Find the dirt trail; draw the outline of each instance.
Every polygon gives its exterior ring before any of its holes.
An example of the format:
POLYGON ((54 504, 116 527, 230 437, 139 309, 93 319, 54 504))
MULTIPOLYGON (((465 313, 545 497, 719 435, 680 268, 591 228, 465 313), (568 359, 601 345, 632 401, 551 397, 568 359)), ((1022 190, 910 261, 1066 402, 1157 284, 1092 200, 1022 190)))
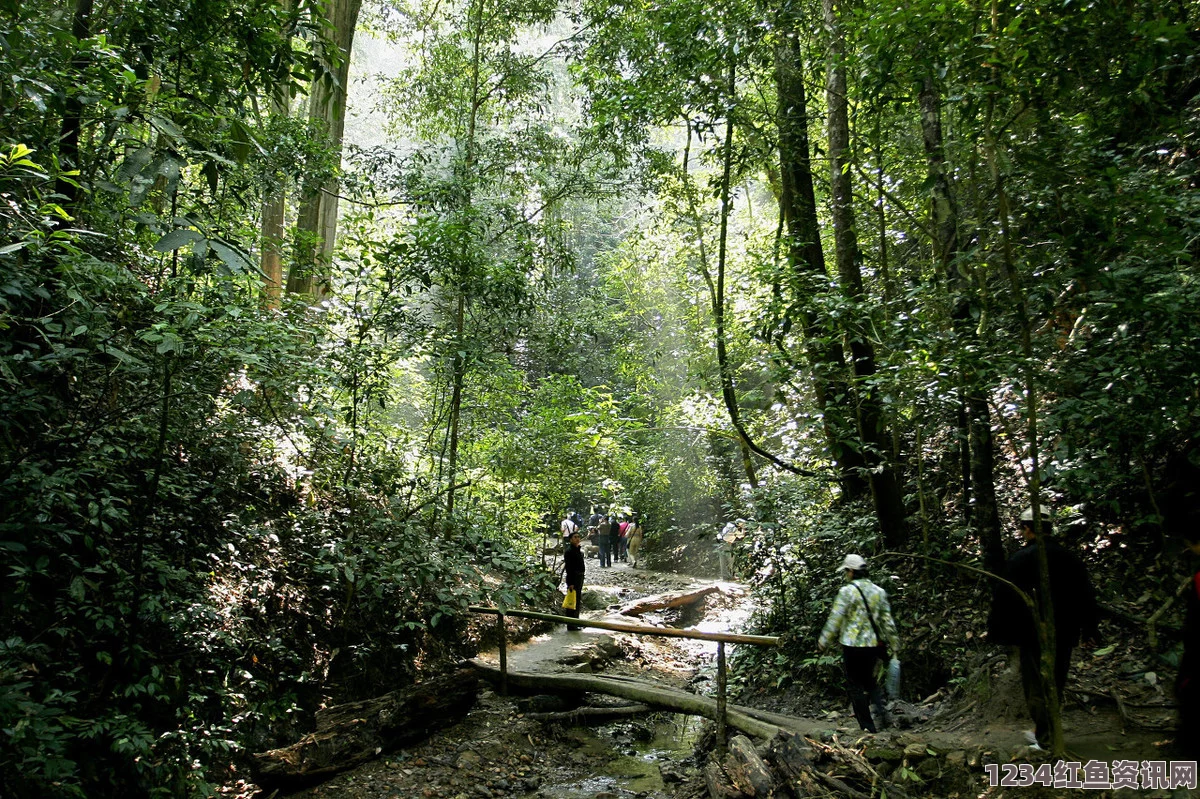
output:
MULTIPOLYGON (((557 709, 550 698, 503 698, 484 687, 478 703, 465 720, 419 744, 343 774, 319 786, 299 792, 295 797, 348 797, 352 799, 616 799, 623 796, 656 799, 692 796, 700 774, 693 766, 675 762, 689 755, 701 728, 699 720, 661 715, 607 725, 601 733, 577 726, 547 724, 527 718, 528 713, 557 709)), ((682 688, 704 681, 704 664, 715 656, 715 644, 681 639, 640 637, 588 628, 572 633, 559 625, 508 648, 509 669, 533 672, 594 671, 635 674, 682 688)), ((644 596, 712 585, 714 581, 632 568, 623 562, 602 570, 590 559, 584 591, 582 618, 647 623, 679 621, 680 611, 647 614, 640 620, 618 615, 611 607, 644 596)), ((720 583, 721 591, 705 600, 703 616, 687 620, 706 630, 736 630, 749 614, 749 593, 737 583, 720 583)), ((496 666, 498 651, 481 652, 478 660, 496 666)))
MULTIPOLYGON (((615 563, 611 568, 601 569, 591 560, 584 590, 582 619, 630 624, 659 624, 679 619, 681 615, 690 622, 689 627, 701 631, 739 631, 749 617, 751 608, 749 591, 741 584, 631 568, 627 563, 615 563), (690 590, 714 585, 720 589, 718 596, 710 596, 705 602, 703 616, 691 616, 686 612, 649 613, 637 618, 621 615, 615 607, 628 601, 656 594, 690 590)), ((508 648, 507 657, 509 670, 539 673, 574 671, 580 665, 579 654, 617 639, 626 650, 642 654, 643 661, 653 651, 656 669, 667 672, 694 672, 704 657, 715 657, 716 646, 707 642, 681 639, 640 637, 591 628, 571 632, 556 624, 552 629, 508 648)), ((605 664, 607 670, 621 671, 638 661, 613 659, 605 664)), ((490 665, 498 665, 498 650, 481 652, 477 659, 490 665)))
MULTIPOLYGON (((504 698, 484 687, 477 705, 464 721, 411 748, 390 755, 295 796, 364 799, 695 799, 708 795, 698 765, 688 757, 705 724, 694 718, 663 715, 608 724, 601 730, 532 720, 528 714, 562 709, 550 697, 504 698)), ((861 748, 884 775, 902 768, 913 774, 905 789, 910 796, 1004 796, 1005 791, 988 789, 982 765, 1030 757, 1021 733, 1024 724, 1019 678, 998 656, 987 671, 988 699, 973 701, 969 693, 944 691, 918 704, 897 703, 894 711, 901 728, 875 736, 862 736, 841 696, 817 700, 781 695, 770 696, 765 709, 814 719, 822 738, 861 748)), ((643 637, 588 628, 572 633, 558 625, 508 649, 509 669, 524 672, 599 671, 637 676, 701 693, 713 693, 715 644, 674 638, 643 637)), ((708 631, 741 631, 753 608, 750 592, 736 583, 725 583, 695 611, 652 613, 635 620, 615 613, 615 605, 645 596, 712 585, 714 581, 631 568, 623 562, 602 570, 590 559, 584 592, 582 618, 691 627, 708 631)), ((1069 701, 1064 723, 1073 760, 1160 760, 1167 757, 1155 743, 1164 731, 1123 721, 1116 707, 1069 701)), ((1007 792, 1023 799, 1062 794, 1025 788, 1007 792)), ((480 653, 479 661, 497 665, 497 651, 480 653)), ((1086 660, 1079 667, 1085 692, 1090 665, 1086 660)), ((755 704, 755 697, 741 697, 739 703, 755 704)))

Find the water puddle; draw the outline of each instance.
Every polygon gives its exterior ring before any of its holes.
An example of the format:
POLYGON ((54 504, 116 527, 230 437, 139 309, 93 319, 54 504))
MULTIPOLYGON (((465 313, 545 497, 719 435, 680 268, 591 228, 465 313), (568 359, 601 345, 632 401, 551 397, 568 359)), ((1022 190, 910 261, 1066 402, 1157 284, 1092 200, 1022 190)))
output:
POLYGON ((591 799, 599 793, 611 793, 617 796, 665 797, 663 769, 691 757, 701 732, 702 719, 684 714, 655 714, 638 721, 616 723, 596 728, 578 727, 570 729, 567 735, 579 743, 572 764, 563 766, 562 780, 550 778, 534 793, 528 794, 521 799, 591 799), (590 766, 598 772, 582 779, 577 776, 579 766, 590 766))

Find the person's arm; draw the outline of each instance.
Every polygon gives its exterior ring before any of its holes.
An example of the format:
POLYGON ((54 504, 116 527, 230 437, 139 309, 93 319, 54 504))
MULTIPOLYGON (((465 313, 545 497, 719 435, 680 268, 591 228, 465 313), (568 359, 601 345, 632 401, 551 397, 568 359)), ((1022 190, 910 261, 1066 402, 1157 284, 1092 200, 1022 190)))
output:
POLYGON ((879 610, 878 617, 882 624, 882 633, 889 650, 893 657, 900 650, 900 641, 897 626, 891 611, 890 604, 886 591, 879 589, 879 610))
POLYGON ((1096 597, 1094 588, 1087 570, 1082 561, 1077 559, 1078 571, 1077 583, 1078 599, 1080 606, 1080 625, 1081 637, 1085 642, 1096 643, 1099 639, 1099 628, 1100 612, 1096 597))
POLYGON ((848 607, 848 598, 845 586, 838 593, 827 621, 818 641, 818 649, 824 651, 836 637, 840 631, 845 614, 848 607))
MULTIPOLYGON (((1029 611, 1021 598, 1008 583, 993 582, 991 606, 987 622, 987 636, 989 643, 1008 645, 1017 645, 1028 639, 1029 631, 1021 629, 1028 625, 1029 611)), ((1022 569, 1010 559, 1005 565, 1004 572, 1001 576, 1012 582, 1025 579, 1022 569)))

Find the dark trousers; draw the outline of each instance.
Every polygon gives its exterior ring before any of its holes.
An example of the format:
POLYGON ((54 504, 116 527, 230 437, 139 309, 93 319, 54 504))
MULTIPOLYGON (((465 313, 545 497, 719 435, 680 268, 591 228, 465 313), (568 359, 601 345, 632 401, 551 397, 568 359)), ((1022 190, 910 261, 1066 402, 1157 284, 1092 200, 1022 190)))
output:
POLYGON ((599 561, 601 567, 608 567, 612 565, 612 559, 610 541, 608 536, 597 536, 597 544, 599 551, 599 561))
POLYGON ((871 705, 875 705, 881 724, 887 725, 887 720, 882 691, 875 678, 875 670, 878 659, 878 647, 852 647, 843 645, 843 666, 853 710, 861 729, 874 733, 876 726, 871 714, 871 705))
MULTIPOLYGON (((1044 746, 1049 743, 1049 721, 1048 702, 1041 689, 1040 678, 1040 646, 1036 643, 1019 646, 1019 657, 1022 683, 1028 709, 1035 725, 1035 734, 1040 745, 1044 746)), ((1054 680, 1060 707, 1070 665, 1073 646, 1068 639, 1056 642, 1056 652, 1054 680)))
POLYGON ((1179 725, 1176 740, 1176 749, 1186 758, 1191 760, 1200 758, 1200 675, 1193 673, 1191 669, 1186 667, 1186 655, 1185 658, 1185 667, 1181 669, 1176 686, 1176 698, 1179 708, 1179 725))
POLYGON ((610 565, 612 560, 621 560, 620 555, 621 539, 617 533, 610 536, 609 543, 611 556, 610 565))
MULTIPOLYGON (((582 587, 583 579, 582 575, 579 576, 567 575, 566 580, 566 587, 569 592, 573 587, 576 592, 576 605, 574 609, 561 608, 561 615, 571 617, 578 619, 580 615, 580 608, 582 601, 582 587)), ((576 631, 582 629, 581 627, 567 624, 567 630, 576 631)))

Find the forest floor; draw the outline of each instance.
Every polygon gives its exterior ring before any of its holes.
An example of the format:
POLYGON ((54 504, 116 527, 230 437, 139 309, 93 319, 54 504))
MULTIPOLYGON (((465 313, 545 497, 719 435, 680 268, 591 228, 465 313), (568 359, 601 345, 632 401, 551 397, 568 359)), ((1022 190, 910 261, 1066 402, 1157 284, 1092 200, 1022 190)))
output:
MULTIPOLYGON (((504 698, 485 686, 468 717, 422 742, 293 795, 299 799, 501 799, 699 799, 708 795, 701 767, 712 739, 710 723, 699 718, 663 713, 595 725, 535 720, 531 715, 560 709, 550 697, 504 698)), ((944 690, 913 703, 894 703, 895 727, 874 736, 859 732, 843 696, 806 695, 800 691, 745 693, 732 701, 811 720, 815 738, 862 752, 879 772, 901 782, 907 795, 945 797, 1068 796, 1079 790, 990 787, 985 765, 1049 762, 1048 756, 1028 750, 1021 731, 1028 727, 1019 678, 1000 653, 979 669, 988 689, 944 690)), ((1161 739, 1170 738, 1170 710, 1161 710, 1162 690, 1152 675, 1138 674, 1139 695, 1130 694, 1127 676, 1087 651, 1078 655, 1063 719, 1070 759, 1082 761, 1171 761, 1161 739)), ((641 637, 595 629, 572 632, 556 626, 508 649, 509 670, 525 672, 579 672, 633 675, 710 696, 715 686, 715 644, 684 639, 641 637)), ((607 619, 619 603, 649 595, 710 585, 713 581, 616 565, 603 570, 589 560, 583 618, 607 619)), ((639 621, 713 631, 738 631, 754 609, 749 591, 735 583, 718 583, 720 589, 694 611, 645 614, 639 621)), ((1177 797, 1196 793, 1121 790, 1119 796, 1177 797)), ((478 660, 495 666, 496 651, 482 653, 478 660)), ((1090 791, 1088 795, 1110 795, 1110 791, 1090 791)))

